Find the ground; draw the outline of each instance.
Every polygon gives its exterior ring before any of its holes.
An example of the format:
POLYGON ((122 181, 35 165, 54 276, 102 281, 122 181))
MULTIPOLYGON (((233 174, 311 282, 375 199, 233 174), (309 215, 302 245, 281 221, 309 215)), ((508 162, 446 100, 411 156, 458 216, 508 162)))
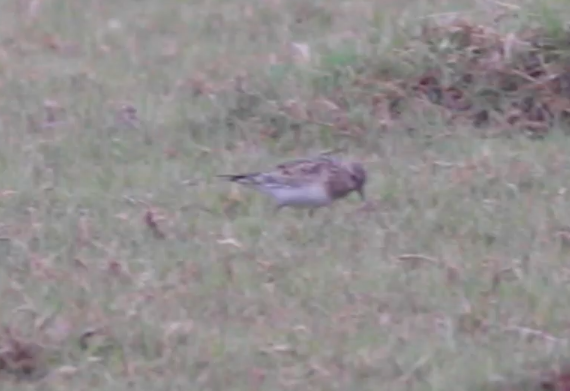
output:
MULTIPOLYGON (((535 35, 565 37, 570 5, 561 0, 502 3, 472 1, 214 0, 175 1, 11 0, 3 2, 0 27, 0 285, 1 299, 0 380, 4 385, 32 389, 149 390, 421 390, 570 389, 565 374, 555 374, 568 358, 570 253, 570 141, 565 133, 565 100, 532 101, 533 110, 521 108, 521 81, 491 104, 478 87, 491 71, 471 71, 514 52, 529 30, 535 35), (362 161, 368 170, 367 203, 353 195, 311 217, 289 208, 274 216, 269 198, 220 180, 214 175, 261 169, 273 163, 343 147, 342 155, 362 161), (467 67, 471 80, 445 90, 467 67), (468 44, 454 42, 457 33, 470 37, 468 44)), ((515 68, 517 78, 544 81, 561 80, 565 70, 549 66, 565 62, 565 48, 545 48, 556 55, 523 57, 540 60, 540 73, 515 68)))

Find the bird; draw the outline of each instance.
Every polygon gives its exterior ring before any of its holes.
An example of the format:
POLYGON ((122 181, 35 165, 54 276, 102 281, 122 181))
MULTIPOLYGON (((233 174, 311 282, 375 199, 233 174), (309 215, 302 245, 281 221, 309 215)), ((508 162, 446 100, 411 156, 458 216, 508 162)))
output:
POLYGON ((365 187, 367 180, 367 173, 360 162, 343 160, 325 155, 320 155, 316 157, 304 158, 283 162, 266 171, 237 174, 223 174, 217 176, 239 184, 252 188, 273 198, 275 202, 274 212, 277 213, 281 208, 286 207, 309 209, 309 216, 313 216, 316 209, 330 205, 335 201, 345 197, 353 192, 358 193, 362 201, 365 201, 365 187))

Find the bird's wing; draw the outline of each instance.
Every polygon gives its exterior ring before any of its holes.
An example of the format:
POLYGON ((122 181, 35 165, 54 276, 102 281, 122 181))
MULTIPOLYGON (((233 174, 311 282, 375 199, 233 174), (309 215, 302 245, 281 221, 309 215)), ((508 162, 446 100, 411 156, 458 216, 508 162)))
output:
POLYGON ((283 175, 297 176, 310 175, 318 175, 328 170, 333 166, 337 164, 337 160, 326 156, 317 156, 319 157, 312 158, 298 159, 281 163, 276 166, 276 171, 280 172, 283 175))

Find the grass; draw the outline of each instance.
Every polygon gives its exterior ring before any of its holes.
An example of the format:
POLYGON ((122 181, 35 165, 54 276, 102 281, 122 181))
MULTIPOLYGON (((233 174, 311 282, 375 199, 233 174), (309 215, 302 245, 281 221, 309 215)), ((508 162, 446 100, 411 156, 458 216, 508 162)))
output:
MULTIPOLYGON (((470 121, 450 121, 448 111, 415 96, 397 117, 383 104, 391 92, 406 90, 398 80, 414 80, 433 67, 454 81, 458 71, 439 50, 463 53, 464 47, 434 49, 417 37, 425 20, 460 17, 507 34, 546 25, 548 37, 561 36, 570 9, 563 1, 516 3, 410 1, 383 4, 377 1, 193 1, 32 1, 4 1, 0 27, 0 269, 0 317, 4 331, 0 344, 0 379, 5 387, 36 389, 247 390, 458 390, 519 389, 540 389, 537 378, 567 361, 568 291, 570 144, 562 120, 550 123, 548 135, 537 141, 517 132, 506 137, 482 137, 484 132, 470 121), (273 218, 267 198, 216 180, 214 174, 261 168, 278 161, 338 147, 364 162, 370 174, 367 206, 352 197, 310 219, 290 209, 273 218)), ((502 127, 491 120, 490 133, 502 127)), ((562 46, 555 59, 565 58, 562 46)))

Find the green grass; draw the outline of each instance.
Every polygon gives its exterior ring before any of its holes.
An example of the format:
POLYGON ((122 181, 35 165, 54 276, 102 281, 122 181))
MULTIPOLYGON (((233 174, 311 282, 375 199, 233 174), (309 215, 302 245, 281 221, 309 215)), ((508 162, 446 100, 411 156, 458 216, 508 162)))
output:
MULTIPOLYGON (((456 2, 300 1, 120 1, 57 0, 38 2, 5 1, 0 14, 0 324, 13 330, 13 339, 38 342, 48 352, 41 362, 45 378, 26 380, 28 389, 151 390, 485 390, 498 379, 518 380, 532 365, 548 368, 567 357, 569 273, 568 254, 570 140, 556 130, 540 142, 521 137, 485 139, 467 125, 447 125, 441 112, 431 107, 416 107, 394 122, 369 109, 375 89, 357 88, 352 81, 363 75, 418 75, 423 65, 408 58, 424 58, 420 48, 405 48, 423 20, 448 13, 490 23, 500 6, 456 2), (369 204, 363 209, 356 196, 318 212, 313 219, 288 208, 273 216, 268 198, 217 180, 213 175, 255 168, 341 146, 349 156, 363 160, 369 172, 369 204), (143 216, 150 209, 166 239, 155 238, 143 216), (81 335, 94 328, 100 341, 80 348, 81 335), (119 120, 126 105, 137 109, 134 124, 119 120), (309 48, 310 59, 299 54, 293 44, 309 48), (335 109, 343 112, 346 129, 336 120, 335 109)), ((555 31, 570 14, 563 0, 522 7, 498 28, 508 32, 545 21, 555 31)), ((16 387, 13 374, 0 370, 1 387, 16 387)), ((6 336, 0 346, 13 350, 6 336)))

